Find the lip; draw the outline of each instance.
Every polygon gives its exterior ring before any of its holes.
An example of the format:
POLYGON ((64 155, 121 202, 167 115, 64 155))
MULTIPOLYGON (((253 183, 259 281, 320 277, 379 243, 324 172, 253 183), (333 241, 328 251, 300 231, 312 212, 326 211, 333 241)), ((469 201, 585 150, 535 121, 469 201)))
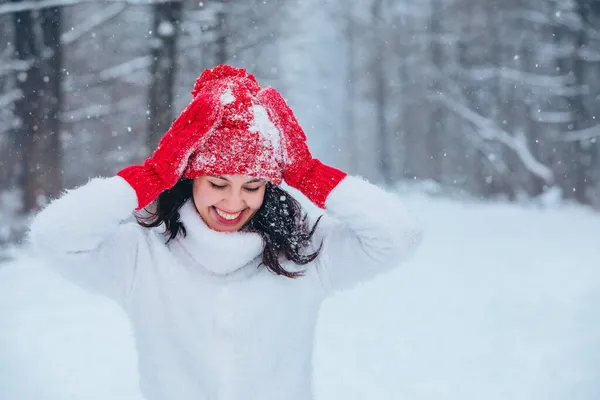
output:
POLYGON ((211 210, 211 211, 213 215, 218 222, 223 225, 232 226, 230 225, 235 225, 240 222, 245 214, 246 210, 244 210, 240 213, 238 217, 233 220, 228 220, 221 217, 216 211, 216 207, 212 205, 211 210))

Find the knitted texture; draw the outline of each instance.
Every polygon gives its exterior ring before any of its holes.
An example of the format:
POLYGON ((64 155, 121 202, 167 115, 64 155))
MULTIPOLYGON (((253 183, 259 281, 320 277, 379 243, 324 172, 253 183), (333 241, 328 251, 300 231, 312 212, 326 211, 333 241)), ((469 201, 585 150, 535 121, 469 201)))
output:
POLYGON ((329 194, 347 174, 343 171, 324 165, 318 160, 312 157, 307 144, 306 136, 293 113, 281 95, 274 88, 268 88, 261 91, 258 95, 259 102, 265 106, 271 120, 281 133, 284 151, 283 177, 289 185, 301 191, 308 199, 321 208, 325 208, 325 202, 329 194))
POLYGON ((192 92, 191 93, 194 97, 202 91, 211 91, 224 85, 227 86, 235 81, 237 88, 243 87, 247 90, 256 94, 260 89, 259 85, 255 77, 242 68, 237 68, 226 65, 219 65, 214 68, 204 70, 196 81, 192 92))
POLYGON ((193 100, 181 113, 160 141, 156 149, 150 158, 146 159, 143 165, 131 166, 122 170, 117 174, 127 181, 136 191, 138 198, 138 210, 147 206, 163 191, 172 188, 181 177, 184 170, 192 153, 197 150, 219 125, 222 118, 222 108, 216 91, 209 92, 197 92, 193 100))
POLYGON ((151 157, 146 160, 143 165, 129 167, 117 173, 135 189, 139 199, 138 209, 148 206, 161 192, 174 186, 181 177, 192 178, 207 175, 224 175, 233 174, 246 175, 266 180, 278 186, 284 179, 289 185, 300 190, 319 207, 323 208, 328 195, 346 175, 343 171, 326 166, 312 157, 307 145, 305 134, 288 105, 275 89, 269 88, 262 90, 254 76, 243 69, 222 65, 205 70, 196 81, 192 94, 194 98, 175 121, 162 139, 151 157))
POLYGON ((217 175, 238 174, 251 176, 269 181, 277 185, 282 181, 283 156, 280 141, 280 133, 269 119, 267 112, 262 105, 258 103, 256 98, 260 88, 255 78, 244 70, 227 66, 219 66, 211 70, 205 71, 198 80, 194 90, 217 90, 220 94, 220 101, 224 112, 219 129, 207 139, 192 157, 184 173, 184 177, 191 178, 206 175, 217 175))
POLYGON ((162 192, 166 190, 167 184, 162 180, 157 172, 151 167, 144 165, 133 165, 123 169, 116 174, 126 180, 135 191, 137 195, 138 203, 136 210, 139 210, 145 207, 149 204, 162 192))
POLYGON ((321 208, 325 208, 325 204, 328 197, 331 192, 348 174, 338 169, 325 165, 317 159, 313 158, 303 165, 308 166, 302 175, 293 176, 293 184, 287 181, 290 186, 294 187, 300 191, 316 205, 321 208))

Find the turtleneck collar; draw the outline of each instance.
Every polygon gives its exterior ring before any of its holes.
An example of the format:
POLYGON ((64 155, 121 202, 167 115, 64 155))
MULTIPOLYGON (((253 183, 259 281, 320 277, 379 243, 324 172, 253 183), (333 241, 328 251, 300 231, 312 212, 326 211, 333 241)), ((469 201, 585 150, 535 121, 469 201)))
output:
POLYGON ((195 266, 201 267, 214 275, 225 275, 233 273, 256 259, 263 252, 263 242, 260 234, 245 232, 218 232, 208 227, 199 214, 192 199, 190 199, 180 208, 180 219, 186 230, 186 236, 180 235, 170 243, 171 250, 177 252, 195 266))

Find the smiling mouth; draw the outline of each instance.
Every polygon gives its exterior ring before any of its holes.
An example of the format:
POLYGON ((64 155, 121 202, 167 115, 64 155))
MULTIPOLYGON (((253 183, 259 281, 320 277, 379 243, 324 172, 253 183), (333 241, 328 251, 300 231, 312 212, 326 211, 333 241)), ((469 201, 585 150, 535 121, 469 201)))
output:
POLYGON ((237 223, 241 219, 243 212, 244 211, 241 211, 237 213, 227 213, 213 206, 212 208, 213 208, 216 214, 217 218, 218 221, 224 224, 228 225, 237 223))

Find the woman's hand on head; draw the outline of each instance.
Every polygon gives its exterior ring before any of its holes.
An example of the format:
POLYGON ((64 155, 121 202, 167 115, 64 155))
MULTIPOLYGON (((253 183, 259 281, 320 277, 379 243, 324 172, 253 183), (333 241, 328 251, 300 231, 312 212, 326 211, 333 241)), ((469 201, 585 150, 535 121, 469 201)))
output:
POLYGON ((283 176, 285 180, 290 186, 297 187, 297 184, 302 178, 306 172, 311 167, 313 158, 307 144, 306 135, 297 120, 293 112, 279 92, 270 87, 260 91, 258 97, 258 101, 264 106, 268 113, 269 117, 281 134, 281 138, 284 148, 284 167, 283 176))
POLYGON ((330 193, 347 174, 342 171, 325 165, 313 157, 308 147, 305 134, 292 111, 283 98, 275 89, 268 88, 258 93, 259 101, 266 108, 270 118, 279 131, 284 148, 283 178, 291 186, 299 190, 318 207, 325 208, 325 202, 330 193))
POLYGON ((162 138, 153 154, 146 162, 149 167, 153 168, 169 188, 176 184, 183 174, 191 155, 199 149, 220 125, 222 120, 223 107, 220 100, 221 92, 214 89, 199 92, 188 106, 182 112, 162 138))
POLYGON ((213 90, 198 92, 192 101, 181 113, 162 138, 152 156, 145 160, 144 165, 133 165, 122 170, 117 174, 127 181, 135 190, 138 198, 138 210, 144 208, 158 197, 162 192, 171 188, 180 180, 192 154, 200 148, 203 144, 221 124, 223 109, 218 91, 213 90))

